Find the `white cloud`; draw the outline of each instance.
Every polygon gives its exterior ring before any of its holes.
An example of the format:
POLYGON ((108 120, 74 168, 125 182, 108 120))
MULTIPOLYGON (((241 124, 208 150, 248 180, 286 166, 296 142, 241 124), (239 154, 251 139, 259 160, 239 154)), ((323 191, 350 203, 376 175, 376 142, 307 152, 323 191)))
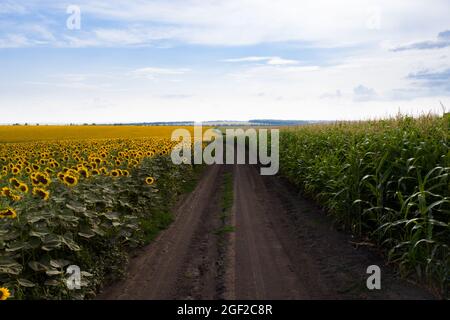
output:
POLYGON ((300 63, 297 60, 293 60, 285 59, 278 57, 273 57, 267 61, 267 64, 270 65, 292 65, 300 63))
POLYGON ((266 61, 272 58, 270 57, 263 57, 253 56, 251 57, 236 58, 226 59, 223 61, 228 62, 257 62, 266 61))
POLYGON ((26 9, 24 6, 11 1, 3 0, 5 2, 1 3, 0 4, 0 15, 3 14, 22 14, 26 13, 27 10, 26 9))
POLYGON ((378 95, 373 88, 369 88, 361 84, 359 85, 353 89, 354 96, 354 100, 357 101, 367 101, 374 100, 378 98, 378 95))
POLYGON ((30 41, 29 40, 26 36, 19 34, 9 34, 0 39, 0 48, 14 48, 25 47, 30 45, 30 41))
POLYGON ((154 80, 162 76, 176 76, 183 75, 188 72, 190 71, 190 69, 184 68, 169 68, 149 67, 145 67, 147 68, 142 68, 134 70, 130 73, 131 76, 139 78, 144 78, 152 80, 154 80))
POLYGON ((153 22, 144 27, 151 31, 154 27, 170 30, 166 35, 180 41, 191 43, 215 45, 242 45, 286 41, 304 41, 322 45, 338 45, 385 40, 394 41, 414 40, 415 37, 430 36, 442 30, 443 26, 448 25, 448 18, 450 11, 447 0, 435 0, 432 4, 419 0, 369 0, 365 1, 355 0, 336 1, 318 0, 280 0, 275 2, 271 0, 239 0, 217 1, 175 0, 170 2, 161 0, 151 1, 140 0, 127 2, 117 0, 107 1, 78 1, 84 12, 105 19, 140 23, 153 22))
POLYGON ((230 59, 226 59, 223 61, 228 62, 263 62, 268 65, 292 65, 297 64, 300 62, 296 60, 294 60, 284 59, 279 57, 273 56, 275 57, 268 57, 253 56, 249 57, 235 58, 230 59))
MULTIPOLYGON (((225 1, 205 0, 156 0, 152 1, 140 0, 131 1, 115 0, 106 1, 94 0, 78 0, 77 4, 82 8, 82 18, 87 17, 92 21, 106 20, 111 27, 93 27, 89 29, 89 24, 83 24, 84 37, 70 43, 72 35, 59 31, 61 40, 69 40, 66 45, 113 45, 122 45, 151 44, 158 40, 163 40, 194 44, 230 46, 280 42, 301 42, 310 46, 341 46, 383 42, 390 43, 394 46, 423 39, 431 38, 441 31, 449 28, 450 7, 447 0, 435 0, 431 3, 420 0, 345 0, 341 1, 319 0, 277 0, 229 0, 225 1)), ((45 8, 52 13, 60 11, 64 14, 64 5, 59 2, 47 0, 31 0, 25 4, 18 5, 10 1, 0 5, 0 12, 32 12, 39 8, 45 15, 45 8)), ((62 45, 55 40, 55 45, 62 45)))

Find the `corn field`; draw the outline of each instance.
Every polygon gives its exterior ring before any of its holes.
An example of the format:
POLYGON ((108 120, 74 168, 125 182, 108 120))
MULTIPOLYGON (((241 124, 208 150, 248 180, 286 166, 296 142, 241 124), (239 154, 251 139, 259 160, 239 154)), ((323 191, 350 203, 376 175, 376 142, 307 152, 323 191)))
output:
POLYGON ((432 286, 440 292, 448 295, 449 278, 450 212, 450 154, 448 142, 450 118, 427 115, 416 119, 402 116, 388 120, 360 122, 349 122, 315 125, 282 131, 280 138, 280 160, 282 174, 301 189, 303 193, 317 200, 336 220, 339 224, 360 238, 373 243, 382 248, 390 262, 396 266, 402 275, 414 275, 432 286))

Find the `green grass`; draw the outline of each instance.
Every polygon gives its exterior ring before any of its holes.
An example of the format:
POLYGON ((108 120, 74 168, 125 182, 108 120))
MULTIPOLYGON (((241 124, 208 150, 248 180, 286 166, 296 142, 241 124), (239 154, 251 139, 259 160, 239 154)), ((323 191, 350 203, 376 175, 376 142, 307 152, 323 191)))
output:
POLYGON ((424 116, 417 119, 399 116, 395 119, 361 122, 346 122, 323 125, 312 125, 293 130, 289 129, 281 132, 280 139, 280 153, 281 173, 302 189, 304 193, 311 196, 327 209, 340 225, 359 237, 364 237, 384 248, 390 262, 396 264, 403 275, 408 275, 414 273, 439 289, 444 295, 448 294, 450 267, 449 249, 450 239, 450 154, 448 142, 449 132, 449 121, 447 117, 424 116))
POLYGON ((196 187, 200 179, 201 175, 204 170, 206 166, 204 165, 194 165, 193 167, 193 171, 190 177, 183 183, 182 188, 182 193, 189 193, 193 191, 196 187))
POLYGON ((216 230, 214 233, 215 234, 219 236, 221 236, 228 233, 233 232, 235 231, 235 227, 230 225, 226 225, 216 230))
POLYGON ((214 231, 215 235, 222 236, 230 232, 235 232, 235 227, 227 224, 230 216, 233 203, 234 199, 233 184, 233 176, 232 172, 228 171, 223 174, 221 190, 220 208, 221 208, 220 218, 221 222, 221 227, 214 231))
POLYGON ((234 199, 233 188, 233 176, 231 172, 226 172, 225 174, 224 172, 223 183, 223 191, 221 204, 223 213, 226 213, 230 211, 232 207, 234 199))
POLYGON ((163 211, 159 211, 152 214, 151 219, 144 220, 144 219, 140 221, 140 226, 144 234, 144 244, 148 244, 155 239, 159 232, 165 229, 173 222, 174 218, 172 212, 163 211))
MULTIPOLYGON (((174 220, 173 214, 170 210, 170 207, 164 210, 160 210, 156 212, 152 213, 150 219, 142 219, 140 222, 140 226, 144 233, 144 243, 148 244, 154 240, 159 233, 161 231, 169 227, 169 226, 174 220)), ((183 177, 184 180, 180 188, 180 193, 184 194, 192 192, 196 187, 200 179, 202 173, 205 168, 205 165, 194 165, 191 172, 186 173, 183 177)))

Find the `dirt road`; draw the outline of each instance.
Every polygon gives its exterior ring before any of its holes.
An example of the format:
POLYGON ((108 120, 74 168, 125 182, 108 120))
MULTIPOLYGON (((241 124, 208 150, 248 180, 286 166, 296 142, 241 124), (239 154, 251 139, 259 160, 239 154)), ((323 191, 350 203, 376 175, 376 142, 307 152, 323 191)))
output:
POLYGON ((259 170, 254 166, 248 165, 216 166, 207 167, 197 187, 175 210, 176 221, 151 244, 143 249, 137 257, 131 260, 127 278, 105 290, 99 295, 98 299, 432 299, 431 294, 415 285, 398 278, 379 256, 366 247, 355 245, 349 236, 334 229, 331 220, 311 202, 298 196, 289 185, 278 177, 259 175, 259 170), (221 209, 220 205, 222 178, 225 171, 234 173, 234 204, 229 222, 235 227, 235 231, 219 237, 216 232, 220 225, 221 209), (376 264, 381 268, 381 290, 368 290, 366 286, 366 267, 376 264))
POLYGON ((218 201, 222 166, 211 166, 206 169, 197 187, 175 210, 176 219, 169 228, 161 233, 159 237, 152 243, 139 252, 138 256, 130 261, 128 276, 123 280, 104 290, 97 298, 101 299, 211 299, 216 298, 215 268, 216 258, 216 237, 211 231, 216 229, 214 215, 218 210, 218 201))

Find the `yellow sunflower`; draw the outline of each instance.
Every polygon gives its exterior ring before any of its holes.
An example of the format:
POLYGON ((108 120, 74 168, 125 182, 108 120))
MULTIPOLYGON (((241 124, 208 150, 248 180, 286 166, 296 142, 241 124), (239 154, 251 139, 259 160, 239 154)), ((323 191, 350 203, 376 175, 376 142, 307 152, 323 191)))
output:
POLYGON ((78 178, 72 175, 68 174, 67 173, 64 177, 64 183, 69 186, 71 187, 75 186, 78 182, 78 178))
POLYGON ((8 209, 0 211, 0 218, 8 218, 13 219, 17 217, 17 214, 15 210, 11 208, 8 208, 8 209))
POLYGON ((44 200, 48 200, 49 198, 50 192, 45 190, 46 189, 38 188, 33 188, 32 194, 41 198, 44 200))
POLYGON ((35 177, 35 181, 36 179, 40 185, 41 184, 45 186, 48 186, 51 182, 50 178, 47 173, 38 172, 40 173, 36 173, 35 177))
POLYGON ((110 173, 111 176, 116 177, 120 176, 121 173, 120 172, 118 169, 114 169, 116 170, 112 170, 110 173))
POLYGON ((3 287, 1 287, 0 290, 0 300, 5 300, 9 298, 11 294, 10 295, 10 291, 7 288, 3 287))
POLYGON ((150 185, 154 184, 155 180, 153 177, 148 177, 145 179, 145 183, 148 185, 150 185))
POLYGON ((16 188, 18 189, 22 192, 24 193, 28 193, 29 189, 27 185, 24 183, 20 183, 18 187, 16 188))
POLYGON ((79 174, 85 178, 88 178, 89 176, 89 172, 87 168, 83 166, 79 168, 77 169, 79 170, 77 170, 79 174))
POLYGON ((3 187, 0 192, 1 195, 8 197, 11 195, 11 189, 7 187, 3 187))
POLYGON ((14 178, 11 178, 9 181, 12 186, 17 188, 18 186, 19 188, 20 183, 18 179, 14 178))

